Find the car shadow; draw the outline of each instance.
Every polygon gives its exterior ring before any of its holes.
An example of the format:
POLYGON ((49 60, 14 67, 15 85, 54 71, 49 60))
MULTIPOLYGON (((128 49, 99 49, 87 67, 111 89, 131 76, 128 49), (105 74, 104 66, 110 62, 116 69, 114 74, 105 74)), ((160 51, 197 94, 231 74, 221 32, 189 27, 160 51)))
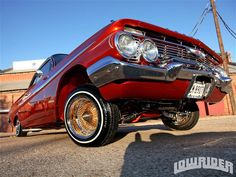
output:
POLYGON ((66 130, 64 129, 60 130, 59 131, 57 130, 49 130, 51 131, 44 130, 37 132, 29 132, 27 135, 27 137, 37 136, 44 135, 55 135, 59 134, 57 135, 62 134, 67 134, 66 130))
POLYGON ((122 139, 130 133, 140 131, 144 131, 153 129, 166 130, 171 131, 173 130, 169 128, 162 124, 160 126, 159 124, 155 125, 145 125, 137 126, 133 124, 126 124, 125 126, 121 126, 119 127, 117 132, 114 138, 113 139, 112 143, 113 143, 122 139))
MULTIPOLYGON (((114 138, 113 142, 115 142, 125 137, 128 133, 135 132, 138 130, 148 130, 153 129, 168 130, 172 130, 167 127, 163 125, 149 125, 137 126, 134 124, 127 124, 125 125, 119 126, 118 131, 116 134, 115 138, 114 138)), ((27 135, 27 137, 37 136, 44 135, 63 134, 67 134, 65 128, 61 128, 63 129, 47 130, 47 129, 37 132, 29 132, 27 135)))
MULTIPOLYGON (((220 158, 229 161, 233 163, 235 169, 236 163, 236 132, 206 132, 202 133, 195 133, 187 135, 175 135, 168 133, 157 133, 150 135, 150 141, 143 141, 140 133, 136 133, 134 142, 129 144, 124 155, 124 161, 121 172, 120 177, 138 176, 142 177, 145 176, 151 177, 153 176, 157 177, 158 176, 174 176, 174 163, 187 158, 194 157, 211 157, 220 158)), ((226 175, 232 176, 231 174, 217 170, 201 169, 196 169, 187 171, 177 174, 177 176, 228 176, 226 175)), ((234 168, 234 172, 236 171, 234 168)))

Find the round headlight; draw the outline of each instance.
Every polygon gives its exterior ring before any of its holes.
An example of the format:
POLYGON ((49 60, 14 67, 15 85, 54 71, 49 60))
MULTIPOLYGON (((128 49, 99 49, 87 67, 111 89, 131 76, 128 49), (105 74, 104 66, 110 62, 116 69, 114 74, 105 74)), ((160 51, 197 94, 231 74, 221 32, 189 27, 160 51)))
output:
POLYGON ((143 58, 149 62, 155 62, 158 58, 158 50, 154 42, 150 40, 144 40, 142 44, 142 48, 141 46, 143 58))
POLYGON ((122 34, 117 34, 117 36, 115 38, 115 43, 118 50, 121 55, 126 58, 131 58, 136 55, 139 45, 139 41, 135 40, 131 35, 124 33, 120 33, 122 34))

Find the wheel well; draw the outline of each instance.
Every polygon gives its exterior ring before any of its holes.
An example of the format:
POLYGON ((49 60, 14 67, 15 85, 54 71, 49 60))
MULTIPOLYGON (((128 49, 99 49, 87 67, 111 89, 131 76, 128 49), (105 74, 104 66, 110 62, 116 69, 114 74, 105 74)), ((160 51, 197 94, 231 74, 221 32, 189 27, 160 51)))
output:
POLYGON ((84 66, 80 65, 76 65, 65 73, 61 79, 59 83, 59 86, 57 92, 57 118, 59 118, 62 120, 64 120, 64 106, 68 96, 71 92, 80 86, 86 84, 91 84, 91 82, 87 74, 86 69, 84 66))

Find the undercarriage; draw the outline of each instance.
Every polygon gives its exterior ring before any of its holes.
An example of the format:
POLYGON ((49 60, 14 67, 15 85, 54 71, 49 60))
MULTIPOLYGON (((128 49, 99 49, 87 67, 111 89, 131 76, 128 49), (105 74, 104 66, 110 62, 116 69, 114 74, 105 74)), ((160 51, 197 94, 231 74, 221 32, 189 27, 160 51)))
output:
POLYGON ((120 123, 126 123, 137 122, 142 119, 159 119, 157 118, 165 119, 169 119, 175 121, 179 121, 184 118, 189 116, 190 112, 190 111, 186 109, 186 105, 196 103, 193 101, 182 100, 180 101, 146 101, 128 100, 124 100, 116 103, 118 106, 120 110, 121 114, 121 118, 120 123))

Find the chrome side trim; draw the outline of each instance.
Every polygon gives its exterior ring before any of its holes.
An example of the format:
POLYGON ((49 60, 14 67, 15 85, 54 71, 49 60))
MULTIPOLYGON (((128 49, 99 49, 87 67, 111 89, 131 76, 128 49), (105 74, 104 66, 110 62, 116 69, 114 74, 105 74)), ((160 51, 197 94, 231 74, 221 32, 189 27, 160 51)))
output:
POLYGON ((215 85, 220 88, 224 92, 228 93, 227 87, 231 81, 231 78, 217 78, 212 71, 208 70, 207 71, 190 69, 183 68, 184 63, 177 61, 179 62, 174 61, 161 67, 146 66, 133 63, 123 62, 109 56, 107 56, 87 68, 87 73, 90 79, 96 87, 100 87, 111 82, 122 80, 137 79, 142 80, 147 79, 145 80, 164 81, 169 82, 174 81, 177 79, 188 80, 192 80, 196 76, 205 76, 213 80, 215 85))

